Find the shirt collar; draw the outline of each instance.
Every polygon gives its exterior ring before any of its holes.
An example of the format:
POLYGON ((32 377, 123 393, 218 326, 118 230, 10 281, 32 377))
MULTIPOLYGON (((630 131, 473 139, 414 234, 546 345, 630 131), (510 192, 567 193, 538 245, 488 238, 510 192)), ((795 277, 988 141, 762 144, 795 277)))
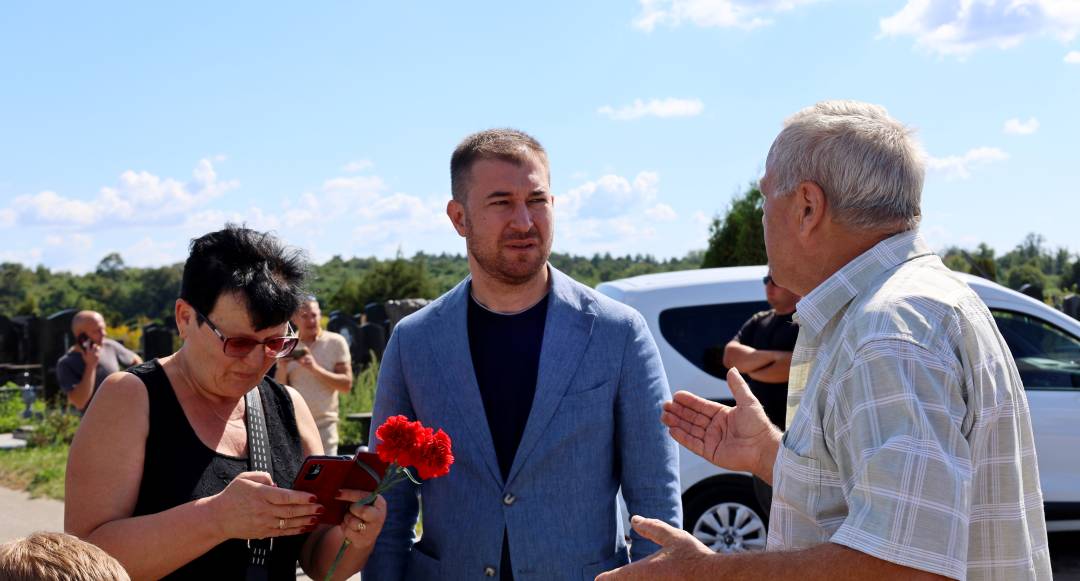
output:
POLYGON ((797 305, 796 319, 801 328, 813 335, 819 334, 830 320, 846 305, 883 273, 903 263, 916 258, 934 254, 916 230, 908 230, 885 239, 849 262, 802 298, 797 305))

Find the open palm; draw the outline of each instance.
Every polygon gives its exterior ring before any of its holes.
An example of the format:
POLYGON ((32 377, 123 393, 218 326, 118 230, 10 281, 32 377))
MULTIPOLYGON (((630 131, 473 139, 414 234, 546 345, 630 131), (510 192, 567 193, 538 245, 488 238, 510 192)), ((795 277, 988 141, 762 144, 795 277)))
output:
POLYGON ((733 367, 726 376, 737 405, 731 407, 705 399, 684 391, 676 392, 672 402, 665 403, 662 420, 675 440, 691 451, 718 466, 730 470, 751 472, 771 483, 771 469, 781 434, 769 421, 761 405, 737 370, 733 367))

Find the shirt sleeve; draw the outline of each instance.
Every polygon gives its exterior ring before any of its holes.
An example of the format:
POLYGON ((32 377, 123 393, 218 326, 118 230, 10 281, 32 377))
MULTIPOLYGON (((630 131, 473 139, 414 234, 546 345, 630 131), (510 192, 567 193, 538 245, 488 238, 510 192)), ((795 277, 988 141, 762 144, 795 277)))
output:
POLYGON ((134 364, 136 355, 134 352, 118 341, 110 340, 115 350, 118 362, 122 370, 134 364))
POLYGON ((342 336, 338 335, 334 341, 335 350, 334 357, 335 366, 338 363, 347 363, 351 362, 351 356, 348 344, 342 336))
POLYGON ((82 373, 75 370, 69 358, 65 356, 58 361, 56 368, 57 379, 61 390, 65 393, 70 393, 81 379, 82 373))
POLYGON ((733 338, 733 340, 748 346, 753 342, 754 336, 759 325, 763 313, 758 313, 754 315, 743 324, 733 338))
POLYGON ((871 341, 857 349, 851 366, 830 388, 824 428, 827 444, 833 452, 849 513, 831 541, 887 561, 957 579, 966 577, 972 477, 971 449, 961 430, 966 408, 956 363, 909 341, 897 338, 871 341))

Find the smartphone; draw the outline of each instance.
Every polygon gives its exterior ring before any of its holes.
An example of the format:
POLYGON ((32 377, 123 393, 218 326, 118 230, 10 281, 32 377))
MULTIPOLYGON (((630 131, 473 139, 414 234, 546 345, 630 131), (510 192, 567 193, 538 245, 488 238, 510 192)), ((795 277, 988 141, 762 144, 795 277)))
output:
POLYGON ((336 525, 341 523, 351 503, 335 498, 339 489, 349 489, 373 491, 387 469, 387 464, 381 461, 376 453, 358 452, 355 457, 343 456, 311 456, 306 459, 297 475, 292 487, 295 490, 307 492, 315 495, 325 511, 319 518, 318 523, 323 524, 336 525))
POLYGON ((80 346, 84 351, 88 351, 92 343, 89 337, 86 333, 80 333, 76 338, 76 344, 80 346))

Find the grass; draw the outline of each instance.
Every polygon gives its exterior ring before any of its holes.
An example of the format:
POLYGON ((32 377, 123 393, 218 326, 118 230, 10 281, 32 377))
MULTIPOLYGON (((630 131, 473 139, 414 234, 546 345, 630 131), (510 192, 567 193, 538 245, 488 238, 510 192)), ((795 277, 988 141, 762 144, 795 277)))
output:
POLYGON ((379 364, 372 353, 373 363, 356 375, 352 389, 349 393, 340 395, 339 402, 339 441, 341 445, 365 443, 367 435, 361 433, 360 423, 347 420, 346 416, 351 413, 372 412, 376 383, 379 370, 379 364))
MULTIPOLYGON (((0 401, 0 427, 4 427, 3 433, 25 424, 34 424, 37 428, 31 445, 25 448, 9 450, 0 450, 0 485, 29 492, 32 497, 44 497, 63 500, 66 466, 70 439, 79 421, 77 416, 52 412, 43 413, 43 418, 32 421, 20 418, 23 406, 20 399, 12 398, 7 401, 0 401)), ((339 429, 341 442, 354 444, 365 441, 367 434, 361 434, 360 423, 345 420, 346 414, 372 411, 375 389, 379 366, 377 361, 357 375, 350 393, 342 395, 339 402, 340 418, 339 429)), ((40 412, 45 408, 39 402, 35 409, 40 412)))
POLYGON ((39 447, 29 447, 18 449, 0 451, 0 485, 15 489, 25 490, 33 497, 45 497, 64 501, 64 486, 69 445, 63 444, 39 447))

